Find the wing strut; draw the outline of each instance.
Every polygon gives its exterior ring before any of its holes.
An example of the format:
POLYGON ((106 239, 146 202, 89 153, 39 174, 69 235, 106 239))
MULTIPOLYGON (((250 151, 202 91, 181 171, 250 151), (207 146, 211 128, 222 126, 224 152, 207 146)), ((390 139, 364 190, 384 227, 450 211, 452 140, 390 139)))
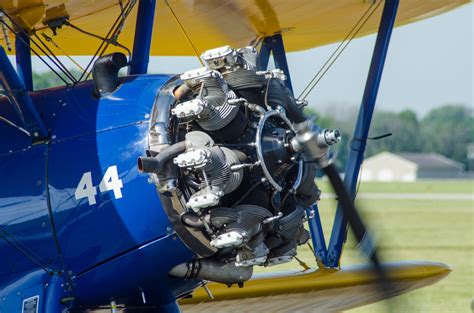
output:
POLYGON ((26 90, 33 91, 32 66, 30 46, 30 39, 26 34, 22 32, 18 32, 15 37, 16 60, 17 68, 18 75, 25 86, 26 90))
POLYGON ((152 37, 154 20, 156 0, 140 0, 139 3, 137 15, 133 50, 132 59, 130 63, 129 75, 142 74, 147 74, 152 37))
MULTIPOLYGON (((399 0, 386 0, 384 6, 372 58, 357 122, 352 140, 350 146, 350 151, 345 171, 344 183, 353 199, 354 198, 360 167, 364 158, 365 147, 374 109, 381 78, 391 36, 398 8, 399 0)), ((347 220, 345 220, 341 207, 338 205, 329 244, 327 266, 332 267, 338 267, 340 260, 342 249, 346 238, 347 220)))
POLYGON ((6 53, 2 46, 0 48, 0 80, 6 92, 6 95, 17 112, 24 127, 32 136, 33 141, 37 141, 45 138, 48 136, 48 132, 26 88, 10 62, 6 53))
POLYGON ((273 53, 274 62, 276 68, 280 69, 284 72, 288 79, 285 82, 286 86, 293 92, 292 84, 284 46, 282 35, 279 33, 272 36, 266 37, 264 39, 260 51, 259 63, 259 67, 263 70, 267 70, 270 54, 273 53))

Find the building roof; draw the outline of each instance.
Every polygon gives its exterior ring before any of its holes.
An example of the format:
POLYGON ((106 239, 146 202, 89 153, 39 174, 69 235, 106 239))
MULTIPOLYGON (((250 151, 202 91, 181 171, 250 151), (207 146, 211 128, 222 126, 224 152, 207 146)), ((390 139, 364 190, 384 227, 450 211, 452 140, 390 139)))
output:
POLYGON ((395 154, 402 158, 417 164, 419 169, 455 169, 460 171, 464 171, 464 166, 460 163, 439 154, 433 153, 397 153, 395 154))

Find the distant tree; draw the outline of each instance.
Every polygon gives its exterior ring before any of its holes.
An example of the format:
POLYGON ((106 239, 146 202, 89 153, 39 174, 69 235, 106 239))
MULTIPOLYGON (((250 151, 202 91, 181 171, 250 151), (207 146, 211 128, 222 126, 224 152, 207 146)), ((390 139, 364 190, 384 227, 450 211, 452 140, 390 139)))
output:
POLYGON ((473 110, 459 105, 447 105, 430 111, 421 122, 424 142, 423 147, 424 151, 429 152, 436 152, 462 163, 467 167, 468 166, 467 149, 467 145, 474 140, 474 119, 473 110))
MULTIPOLYGON (((450 105, 431 110, 420 122, 415 112, 408 110, 397 113, 380 111, 375 113, 372 122, 369 137, 375 137, 392 132, 392 136, 376 140, 368 140, 366 150, 366 157, 374 155, 384 151, 397 152, 434 152, 453 159, 468 166, 467 151, 467 145, 474 141, 474 119, 473 110, 462 106, 450 105)), ((350 143, 352 139, 352 134, 354 129, 355 119, 344 121, 336 120, 335 116, 320 116, 313 108, 305 108, 305 114, 316 116, 316 123, 323 128, 337 128, 341 130, 343 139, 341 143, 335 146, 332 150, 337 154, 336 165, 339 169, 343 170, 348 156, 350 143)))
POLYGON ((370 137, 375 137, 386 134, 392 133, 392 136, 383 138, 378 140, 369 140, 367 146, 367 157, 383 151, 400 152, 421 152, 423 149, 420 126, 415 112, 410 110, 406 110, 399 113, 385 112, 377 112, 374 116, 370 132, 370 137))
MULTIPOLYGON (((60 86, 64 85, 64 83, 55 73, 51 71, 46 71, 48 72, 33 72, 33 80, 34 90, 40 90, 58 86, 60 86)), ((69 71, 71 71, 72 75, 78 79, 80 76, 82 72, 76 69, 73 69, 69 71)))

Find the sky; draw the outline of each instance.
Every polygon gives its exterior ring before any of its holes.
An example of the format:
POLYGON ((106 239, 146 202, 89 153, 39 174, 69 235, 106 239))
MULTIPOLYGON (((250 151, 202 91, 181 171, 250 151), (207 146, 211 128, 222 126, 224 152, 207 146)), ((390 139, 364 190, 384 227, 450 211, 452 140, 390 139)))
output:
MULTIPOLYGON (((377 100, 376 110, 400 111, 407 109, 413 110, 421 117, 433 108, 448 104, 460 104, 473 108, 473 72, 474 4, 471 3, 447 13, 422 21, 396 28, 393 33, 377 100)), ((376 35, 371 35, 353 40, 341 56, 323 78, 307 99, 312 107, 324 114, 344 114, 348 107, 354 107, 360 104, 370 62, 371 55, 376 35)), ((299 94, 338 45, 334 44, 318 48, 287 54, 295 95, 299 94)), ((195 57, 152 57, 149 68, 150 73, 180 73, 200 66, 195 57)), ((34 58, 33 68, 38 71, 46 70, 45 66, 38 60, 34 58)), ((87 57, 77 57, 78 61, 84 65, 87 61, 87 57)))

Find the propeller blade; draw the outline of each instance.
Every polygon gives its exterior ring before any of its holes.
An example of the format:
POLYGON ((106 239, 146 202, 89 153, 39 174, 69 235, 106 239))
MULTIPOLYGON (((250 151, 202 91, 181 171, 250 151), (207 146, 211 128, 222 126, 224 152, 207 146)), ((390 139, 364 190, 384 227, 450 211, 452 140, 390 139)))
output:
POLYGON ((380 261, 375 243, 372 239, 366 225, 354 204, 353 200, 350 196, 336 168, 333 164, 330 164, 323 168, 324 173, 326 174, 338 198, 340 206, 343 212, 345 218, 348 222, 353 233, 358 243, 359 248, 364 252, 371 262, 378 279, 378 282, 383 291, 387 295, 387 299, 390 295, 390 282, 386 273, 380 261))

